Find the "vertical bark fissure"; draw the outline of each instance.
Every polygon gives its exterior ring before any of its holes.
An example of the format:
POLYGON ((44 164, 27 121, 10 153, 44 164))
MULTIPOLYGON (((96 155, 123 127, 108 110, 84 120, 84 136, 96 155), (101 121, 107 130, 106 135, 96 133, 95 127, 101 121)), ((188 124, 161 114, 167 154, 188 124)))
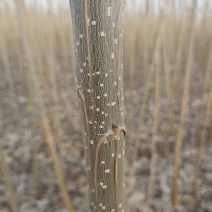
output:
POLYGON ((81 104, 80 98, 81 100, 82 98, 83 106, 84 110, 83 110, 85 114, 85 118, 86 126, 87 131, 88 141, 90 140, 90 131, 88 117, 87 109, 84 96, 83 91, 83 89, 82 88, 78 88, 77 92, 78 90, 79 104, 81 104))
MULTIPOLYGON (((89 35, 89 25, 88 8, 88 0, 85 0, 84 9, 85 7, 85 17, 86 33, 86 41, 88 57, 89 71, 89 86, 90 90, 92 91, 93 75, 93 69, 91 59, 90 43, 89 40, 90 40, 89 35)), ((95 110, 95 106, 94 101, 93 92, 92 92, 91 92, 92 104, 93 102, 94 109, 93 111, 95 110)), ((94 118, 94 117, 93 113, 92 114, 92 122, 94 118)))
MULTIPOLYGON (((120 86, 119 81, 119 66, 120 50, 120 31, 119 27, 121 26, 118 26, 117 31, 117 37, 118 38, 114 39, 114 43, 117 44, 116 55, 117 53, 116 58, 116 77, 117 91, 117 99, 119 108, 120 110, 119 98, 118 96, 121 95, 119 89, 120 86)), ((121 19, 122 9, 120 9, 120 12, 118 18, 118 23, 116 24, 119 24, 121 19)), ((122 22, 121 25, 122 27, 122 22)))

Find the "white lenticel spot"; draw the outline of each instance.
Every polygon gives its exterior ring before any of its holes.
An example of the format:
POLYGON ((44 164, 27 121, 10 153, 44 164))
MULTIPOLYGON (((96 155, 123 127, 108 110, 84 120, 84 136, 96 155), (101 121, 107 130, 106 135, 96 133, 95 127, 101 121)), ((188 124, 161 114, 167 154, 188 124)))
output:
POLYGON ((106 94, 105 92, 104 97, 107 97, 107 93, 106 94))
POLYGON ((90 144, 93 145, 94 143, 94 141, 92 140, 90 140, 90 144))
POLYGON ((103 30, 100 34, 101 37, 105 37, 106 35, 104 31, 103 30))
POLYGON ((96 108, 96 111, 100 111, 100 109, 98 108, 96 108))
POLYGON ((103 87, 104 85, 105 84, 100 84, 100 87, 103 87))
POLYGON ((101 164, 105 164, 105 161, 101 161, 101 164))
POLYGON ((109 173, 110 171, 110 169, 108 169, 104 171, 106 172, 104 173, 109 173))
POLYGON ((116 105, 116 102, 112 102, 111 104, 112 106, 116 105))
POLYGON ((96 21, 92 21, 92 25, 96 25, 96 21))
POLYGON ((100 96, 97 96, 97 99, 100 99, 100 96))
POLYGON ((114 153, 112 153, 112 157, 114 157, 114 153))
POLYGON ((109 7, 107 9, 107 16, 111 16, 111 9, 113 8, 109 7))

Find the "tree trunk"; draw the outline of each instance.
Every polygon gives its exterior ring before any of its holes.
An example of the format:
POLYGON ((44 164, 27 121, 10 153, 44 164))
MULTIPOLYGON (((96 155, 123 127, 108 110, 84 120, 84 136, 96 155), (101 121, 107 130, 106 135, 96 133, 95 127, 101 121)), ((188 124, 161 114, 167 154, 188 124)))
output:
POLYGON ((89 206, 91 211, 124 211, 125 206, 124 197, 124 190, 125 186, 124 179, 124 156, 125 152, 124 147, 125 146, 124 139, 125 134, 123 110, 123 76, 122 78, 123 67, 122 54, 123 56, 122 33, 122 15, 124 4, 124 0, 106 0, 102 1, 90 0, 70 0, 74 35, 76 62, 76 82, 80 108, 82 121, 83 136, 85 152, 89 198, 89 206))

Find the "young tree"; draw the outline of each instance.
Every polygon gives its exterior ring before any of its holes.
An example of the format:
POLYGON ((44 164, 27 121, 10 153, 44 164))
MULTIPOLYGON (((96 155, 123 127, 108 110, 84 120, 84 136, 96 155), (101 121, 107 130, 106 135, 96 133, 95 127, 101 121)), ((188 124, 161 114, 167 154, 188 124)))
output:
POLYGON ((76 65, 76 82, 79 102, 81 114, 87 171, 87 177, 89 193, 89 206, 92 211, 124 211, 125 206, 124 197, 124 190, 125 186, 124 179, 124 160, 125 148, 124 140, 125 132, 123 110, 123 80, 122 75, 123 67, 122 54, 123 56, 122 31, 122 15, 124 4, 124 0, 106 0, 102 1, 90 0, 70 0, 75 45, 76 65))

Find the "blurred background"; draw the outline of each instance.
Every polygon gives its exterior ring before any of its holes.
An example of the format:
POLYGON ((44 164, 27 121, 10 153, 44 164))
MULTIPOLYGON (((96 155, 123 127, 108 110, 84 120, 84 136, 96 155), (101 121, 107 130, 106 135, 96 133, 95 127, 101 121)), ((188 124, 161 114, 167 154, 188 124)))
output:
MULTIPOLYGON (((126 211, 139 212, 157 211, 208 212, 212 211, 212 60, 212 0, 140 0, 134 1, 128 0, 124 13, 124 73, 126 140, 126 186, 127 206, 126 211)), ((86 170, 81 130, 81 123, 76 90, 74 81, 75 77, 75 63, 70 11, 68 0, 48 1, 0 0, 0 212, 61 212, 70 211, 72 205, 76 211, 88 211, 87 204, 86 170)))

